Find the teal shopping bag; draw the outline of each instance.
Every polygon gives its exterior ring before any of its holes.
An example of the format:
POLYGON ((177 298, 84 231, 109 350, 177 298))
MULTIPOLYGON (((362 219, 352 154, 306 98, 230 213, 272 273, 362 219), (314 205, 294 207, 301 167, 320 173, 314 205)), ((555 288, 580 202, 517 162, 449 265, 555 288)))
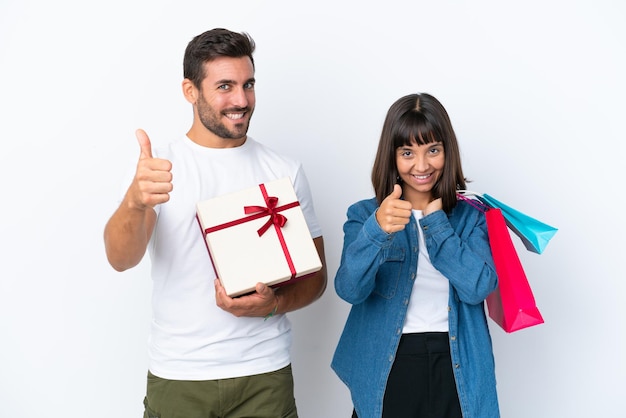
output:
POLYGON ((500 209, 505 219, 506 224, 522 241, 527 250, 540 254, 542 253, 551 239, 559 229, 546 224, 515 209, 507 205, 487 194, 482 194, 466 190, 458 190, 460 196, 472 195, 481 202, 489 207, 500 209))
POLYGON ((558 229, 552 226, 546 224, 519 211, 499 201, 487 194, 478 194, 477 197, 485 204, 493 208, 497 208, 501 209, 507 225, 523 242, 527 250, 540 254, 543 252, 550 240, 556 233, 558 229))

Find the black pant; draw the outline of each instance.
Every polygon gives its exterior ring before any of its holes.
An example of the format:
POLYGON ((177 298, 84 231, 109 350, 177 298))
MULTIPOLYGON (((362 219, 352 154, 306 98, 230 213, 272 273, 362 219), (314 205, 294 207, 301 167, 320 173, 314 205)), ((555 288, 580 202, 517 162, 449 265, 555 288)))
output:
MULTIPOLYGON (((383 402, 383 418, 462 418, 453 372, 449 348, 448 333, 417 333, 415 334, 404 334, 401 338, 394 363, 388 379, 383 402)), ((351 418, 358 418, 354 410, 351 418)))

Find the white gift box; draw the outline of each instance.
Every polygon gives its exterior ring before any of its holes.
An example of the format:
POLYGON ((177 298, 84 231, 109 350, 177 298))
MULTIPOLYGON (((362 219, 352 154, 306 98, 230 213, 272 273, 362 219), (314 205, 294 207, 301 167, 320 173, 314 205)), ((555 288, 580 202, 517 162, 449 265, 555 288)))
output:
POLYGON ((197 217, 215 272, 229 296, 233 297, 254 291, 256 285, 259 281, 269 286, 282 285, 288 281, 297 279, 320 270, 322 265, 290 179, 283 178, 240 191, 202 201, 197 204, 197 217))

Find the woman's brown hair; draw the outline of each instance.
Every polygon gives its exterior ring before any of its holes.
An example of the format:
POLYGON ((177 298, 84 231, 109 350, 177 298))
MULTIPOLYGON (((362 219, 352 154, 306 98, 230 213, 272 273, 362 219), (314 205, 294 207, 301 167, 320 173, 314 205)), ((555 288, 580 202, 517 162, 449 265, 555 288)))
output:
POLYGON ((447 112, 441 103, 434 97, 426 93, 407 95, 397 100, 389 109, 385 119, 371 176, 373 187, 379 205, 393 190, 394 185, 400 181, 396 165, 396 152, 397 148, 415 143, 419 145, 438 142, 443 144, 445 161, 442 175, 433 188, 432 193, 435 198, 442 198, 443 210, 448 214, 455 206, 457 201, 456 196, 457 190, 466 189, 466 180, 463 174, 459 149, 456 136, 447 112))

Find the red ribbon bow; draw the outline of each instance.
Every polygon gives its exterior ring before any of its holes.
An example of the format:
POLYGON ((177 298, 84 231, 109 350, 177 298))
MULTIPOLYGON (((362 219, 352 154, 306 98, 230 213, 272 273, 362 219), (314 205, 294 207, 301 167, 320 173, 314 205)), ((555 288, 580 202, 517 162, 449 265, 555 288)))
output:
POLYGON ((287 223, 287 218, 283 215, 277 212, 277 208, 278 198, 270 196, 265 198, 267 207, 259 206, 245 206, 244 210, 246 214, 253 214, 257 213, 262 216, 270 215, 270 217, 268 220, 257 232, 259 236, 262 236, 270 227, 273 224, 280 228, 282 228, 287 223))

